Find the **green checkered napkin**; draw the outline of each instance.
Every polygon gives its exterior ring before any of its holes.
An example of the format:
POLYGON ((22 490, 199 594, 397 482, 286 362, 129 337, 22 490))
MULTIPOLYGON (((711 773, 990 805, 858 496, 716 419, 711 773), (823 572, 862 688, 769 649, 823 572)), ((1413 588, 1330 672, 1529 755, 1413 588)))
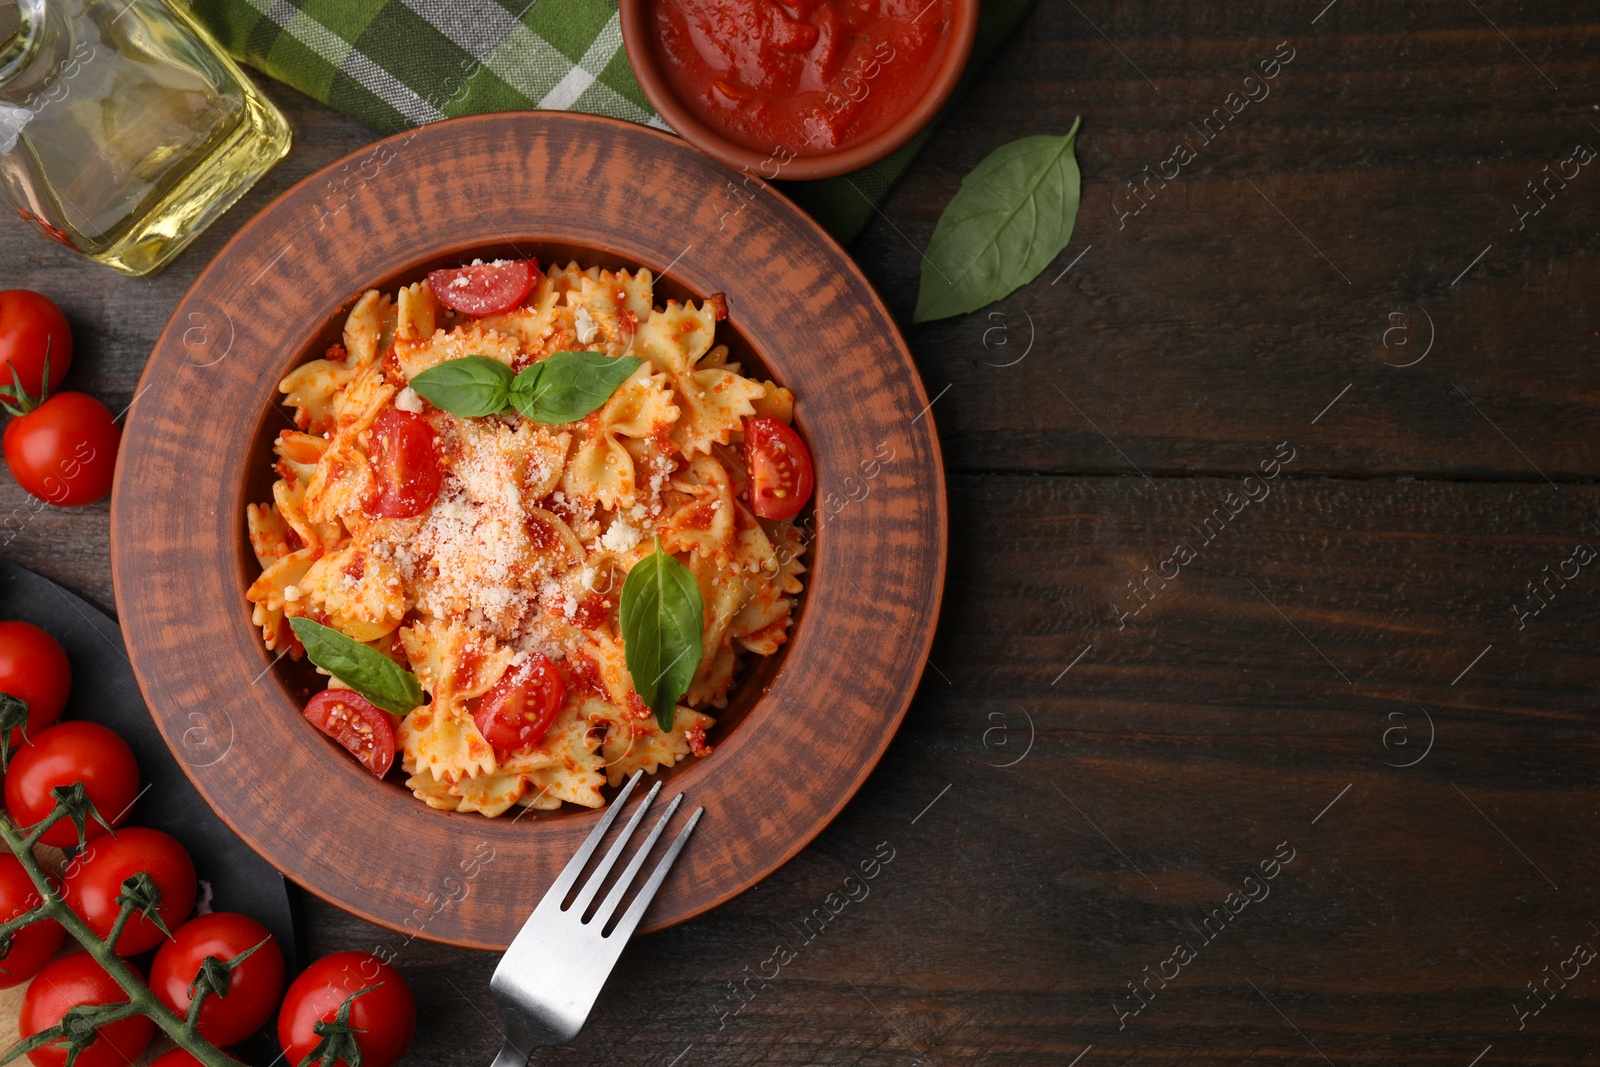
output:
MULTIPOLYGON (((232 56, 385 133, 464 114, 539 108, 595 113, 665 128, 637 84, 623 46, 616 0, 174 0, 188 9, 232 56)), ((785 185, 785 190, 842 242, 852 241, 931 135, 938 119, 903 148, 879 163, 839 178, 785 185)), ((956 99, 1029 9, 1033 0, 982 0, 982 12, 972 58, 956 99)))

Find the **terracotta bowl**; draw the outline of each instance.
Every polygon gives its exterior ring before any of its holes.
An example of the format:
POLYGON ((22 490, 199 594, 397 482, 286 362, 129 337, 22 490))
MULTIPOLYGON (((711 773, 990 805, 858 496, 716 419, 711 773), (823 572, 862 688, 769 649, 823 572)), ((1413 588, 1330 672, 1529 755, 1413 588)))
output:
POLYGON ((781 165, 770 152, 756 151, 731 140, 698 118, 679 98, 658 57, 652 13, 655 5, 670 0, 620 0, 621 27, 627 54, 639 84, 655 109, 672 129, 697 148, 728 165, 767 179, 806 180, 826 178, 848 173, 881 160, 905 144, 935 116, 952 94, 966 67, 977 30, 979 0, 954 0, 954 17, 950 38, 926 94, 892 125, 873 137, 828 154, 798 157, 781 165))
POLYGON ((716 751, 664 773, 663 803, 679 792, 708 812, 645 919, 645 930, 684 921, 750 887, 803 848, 852 797, 889 742, 920 680, 941 597, 948 534, 943 474, 927 396, 896 324, 854 264, 805 214, 761 184, 730 208, 721 198, 731 173, 675 136, 578 113, 543 112, 477 116, 432 125, 375 143, 307 178, 251 219, 180 300, 147 365, 125 430, 113 497, 111 554, 118 608, 131 662, 157 725, 204 798, 243 839, 292 880, 340 906, 396 931, 391 948, 414 936, 481 948, 503 948, 600 815, 585 808, 491 819, 428 809, 395 778, 378 782, 299 714, 315 682, 306 666, 265 652, 243 593, 258 571, 246 540, 244 505, 270 499, 271 442, 288 423, 276 386, 290 368, 322 354, 360 291, 393 288, 439 265, 503 255, 652 270, 658 302, 725 291, 730 315, 717 332, 754 371, 795 390, 798 428, 814 455, 818 490, 800 613, 781 655, 748 664, 710 739, 716 751))

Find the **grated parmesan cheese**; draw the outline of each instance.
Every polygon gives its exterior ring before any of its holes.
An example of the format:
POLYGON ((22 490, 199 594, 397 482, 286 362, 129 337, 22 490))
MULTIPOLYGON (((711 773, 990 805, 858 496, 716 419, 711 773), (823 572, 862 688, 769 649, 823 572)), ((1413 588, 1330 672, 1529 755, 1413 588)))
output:
POLYGON ((642 533, 623 520, 618 517, 612 524, 601 539, 601 544, 606 548, 614 552, 623 553, 633 548, 643 537, 642 533))
POLYGON ((588 344, 595 342, 599 335, 599 327, 586 306, 580 305, 575 313, 574 318, 579 343, 588 344))
POLYGON ((423 399, 408 385, 397 394, 394 402, 396 409, 419 414, 424 410, 423 399))

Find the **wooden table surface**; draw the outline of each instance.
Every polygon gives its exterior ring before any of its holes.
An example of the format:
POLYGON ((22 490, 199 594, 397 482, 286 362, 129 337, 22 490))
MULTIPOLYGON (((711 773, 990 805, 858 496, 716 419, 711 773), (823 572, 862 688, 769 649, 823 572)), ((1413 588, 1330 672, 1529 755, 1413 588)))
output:
MULTIPOLYGON (((1600 598, 1600 400, 1600 169, 1572 162, 1600 145, 1600 10, 1593 4, 1492 0, 1193 3, 1043 0, 853 249, 913 341, 949 463, 953 545, 944 619, 920 695, 883 764, 836 823, 787 867, 736 902, 631 947, 578 1042, 534 1057, 537 1064, 1031 1064, 1192 1063, 1571 1064, 1600 1062, 1600 914, 1593 621, 1600 598), (1083 209, 1071 247, 1035 282, 984 313, 911 328, 921 249, 963 174, 1001 142, 1065 129, 1082 113, 1083 209), (809 944, 795 929, 874 854, 893 859, 809 944), (1175 179, 1158 175, 1185 138, 1195 155, 1175 179), (1282 64, 1260 100, 1264 84, 1245 80, 1275 54, 1282 64), (780 942, 796 955, 772 977, 780 942)), ((71 383, 121 408, 166 317, 191 278, 246 217, 302 175, 375 137, 355 122, 273 85, 297 135, 292 156, 162 276, 116 277, 0 219, 0 284, 45 290, 65 307, 79 342, 71 383)), ((426 1008, 409 1064, 482 1065, 497 1044, 485 991, 495 957, 416 942, 398 958, 426 1008)), ((107 506, 39 514, 0 551, 111 606, 107 506)), ((390 943, 389 935, 312 900, 305 909, 314 952, 390 943)), ((0 511, 24 507, 21 491, 0 478, 0 511)))

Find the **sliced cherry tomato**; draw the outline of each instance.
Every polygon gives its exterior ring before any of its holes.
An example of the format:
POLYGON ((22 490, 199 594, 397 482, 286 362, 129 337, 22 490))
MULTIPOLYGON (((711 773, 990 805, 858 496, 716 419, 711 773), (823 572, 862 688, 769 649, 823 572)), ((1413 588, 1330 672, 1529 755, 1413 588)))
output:
MULTIPOLYGON (((87 796, 106 823, 114 827, 121 825, 139 792, 139 771, 132 751, 116 733, 102 725, 85 721, 67 721, 42 730, 14 754, 4 785, 6 806, 16 823, 24 829, 38 824, 53 811, 57 803, 51 795, 52 788, 82 782, 87 796)), ((61 819, 41 836, 41 842, 63 848, 78 843, 77 831, 70 819, 61 819)), ((85 825, 86 837, 91 840, 105 833, 105 828, 92 818, 85 825)))
POLYGON ((301 1064, 321 1039, 314 1029, 318 1022, 333 1022, 341 1005, 353 994, 366 990, 352 1002, 348 1022, 360 1053, 362 1067, 392 1067, 402 1058, 415 1032, 416 1012, 415 1000, 403 976, 396 968, 365 953, 346 951, 331 954, 311 964, 288 988, 278 1019, 278 1038, 288 1064, 301 1064))
MULTIPOLYGON (((38 627, 24 621, 0 621, 0 690, 28 703, 27 732, 35 737, 59 718, 71 690, 71 673, 66 654, 54 637, 38 627)), ((21 729, 12 732, 11 742, 14 748, 22 743, 21 729)))
POLYGON ((352 690, 342 689, 328 689, 312 697, 304 710, 305 717, 330 737, 337 741, 378 778, 384 777, 392 766, 396 749, 396 742, 392 719, 383 711, 352 690))
POLYGON ((199 1034, 217 1046, 233 1045, 261 1029, 274 1015, 285 984, 285 962, 278 944, 261 924, 242 914, 218 912, 195 917, 176 930, 174 940, 163 942, 151 966, 150 987, 159 1000, 181 1017, 185 1017, 192 999, 189 992, 207 956, 226 962, 254 948, 252 953, 232 969, 228 991, 224 996, 209 995, 200 1010, 199 1034))
POLYGON ((758 517, 771 520, 789 519, 797 514, 811 496, 814 478, 812 460, 804 443, 794 430, 776 418, 761 416, 748 419, 745 424, 745 459, 750 478, 749 498, 751 509, 758 517))
MULTIPOLYGON (((121 907, 115 902, 125 880, 140 872, 148 873, 162 894, 158 913, 170 931, 175 930, 192 911, 197 891, 196 873, 191 859, 181 844, 163 832, 143 827, 122 828, 115 836, 102 836, 92 841, 69 867, 63 880, 63 900, 102 940, 108 936, 121 907)), ((137 913, 127 923, 115 947, 118 956, 132 956, 150 950, 166 939, 160 928, 137 913)))
POLYGON ((103 499, 111 489, 121 431, 108 408, 88 394, 68 392, 53 396, 7 423, 3 436, 3 450, 7 465, 21 487, 39 500, 59 506, 82 506, 103 499))
POLYGON ((504 751, 517 751, 537 745, 543 738, 563 703, 566 686, 556 665, 541 653, 531 653, 523 661, 510 667, 483 697, 473 718, 481 734, 494 748, 504 751))
POLYGON ((12 388, 19 380, 24 391, 33 396, 41 393, 44 365, 48 353, 49 373, 48 389, 53 391, 63 379, 71 363, 73 349, 71 333, 66 318, 57 306, 42 294, 24 289, 0 290, 0 386, 12 388))
POLYGON ((427 282, 435 297, 448 307, 474 317, 481 317, 505 312, 521 304, 528 296, 542 275, 535 259, 477 263, 457 268, 436 270, 428 275, 427 282))
MULTIPOLYGON (((0 989, 15 986, 35 975, 57 953, 65 932, 54 919, 41 919, 13 933, 10 951, 0 958, 0 989)), ((7 853, 0 856, 0 922, 8 921, 30 911, 42 902, 40 895, 20 862, 7 853)))
MULTIPOLYGON (((88 953, 65 955, 44 967, 26 990, 19 1018, 19 1036, 26 1038, 57 1025, 68 1010, 78 1006, 116 1003, 128 1000, 128 994, 88 953)), ((154 1035, 155 1023, 147 1016, 138 1014, 98 1028, 94 1040, 75 1058, 76 1067, 124 1067, 137 1061, 154 1035)), ((65 1067, 68 1053, 64 1044, 51 1042, 27 1053, 35 1067, 65 1067)))
POLYGON ((437 451, 437 434, 425 418, 417 414, 390 408, 383 411, 375 418, 372 428, 371 464, 378 486, 378 494, 367 510, 375 516, 391 518, 413 517, 426 511, 436 499, 442 482, 443 470, 437 451))

